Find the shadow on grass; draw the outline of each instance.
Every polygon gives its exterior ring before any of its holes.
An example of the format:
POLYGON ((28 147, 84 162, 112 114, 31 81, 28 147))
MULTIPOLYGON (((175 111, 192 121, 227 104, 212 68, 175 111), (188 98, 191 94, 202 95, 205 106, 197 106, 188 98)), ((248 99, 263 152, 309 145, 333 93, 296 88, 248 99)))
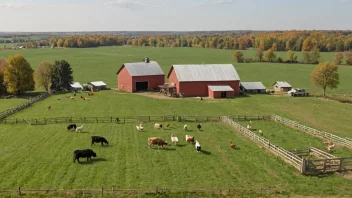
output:
POLYGON ((90 160, 88 161, 84 160, 80 160, 80 163, 78 164, 85 165, 92 164, 102 162, 108 161, 106 159, 102 158, 92 158, 91 162, 90 160))
POLYGON ((176 148, 170 148, 166 147, 160 148, 158 149, 157 147, 153 147, 152 149, 157 150, 172 151, 176 151, 176 148))
POLYGON ((208 151, 204 150, 203 150, 200 152, 206 155, 211 155, 212 153, 208 151))
POLYGON ((77 134, 84 133, 91 133, 86 131, 85 132, 81 131, 83 132, 76 132, 77 134))
POLYGON ((188 145, 186 144, 178 144, 175 146, 180 147, 184 147, 188 145))

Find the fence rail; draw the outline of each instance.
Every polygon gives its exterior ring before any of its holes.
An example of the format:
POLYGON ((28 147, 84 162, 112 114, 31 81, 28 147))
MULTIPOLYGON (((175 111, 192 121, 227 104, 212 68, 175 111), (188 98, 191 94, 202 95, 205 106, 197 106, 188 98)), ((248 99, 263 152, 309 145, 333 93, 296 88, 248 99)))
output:
POLYGON ((300 171, 301 171, 302 161, 302 159, 295 154, 286 150, 285 149, 280 147, 273 144, 268 140, 255 134, 255 133, 235 122, 228 117, 223 115, 222 120, 223 122, 229 124, 235 128, 238 131, 244 134, 250 138, 253 141, 262 145, 267 149, 276 154, 291 165, 293 166, 300 171))
MULTIPOLYGON (((5 124, 21 124, 42 125, 49 124, 72 123, 110 123, 117 122, 116 119, 117 117, 111 116, 107 116, 103 117, 59 117, 45 118, 47 117, 41 118, 5 118, 0 121, 0 123, 5 124)), ((152 122, 171 122, 175 121, 180 122, 221 122, 221 116, 185 116, 167 115, 164 116, 130 116, 118 117, 119 121, 119 123, 129 123, 152 122)), ((234 119, 241 120, 257 120, 270 119, 270 116, 248 116, 230 116, 234 119)))
POLYGON ((326 132, 320 131, 316 129, 300 124, 298 122, 287 119, 276 115, 272 115, 271 118, 275 121, 281 123, 285 125, 290 126, 306 133, 317 137, 324 140, 329 140, 332 142, 346 146, 350 148, 352 148, 352 140, 349 138, 343 138, 333 134, 326 132))
POLYGON ((12 108, 8 109, 4 111, 0 112, 0 120, 2 120, 13 114, 26 108, 27 108, 33 104, 42 100, 50 96, 50 94, 46 93, 44 93, 32 98, 28 101, 27 102, 12 108))

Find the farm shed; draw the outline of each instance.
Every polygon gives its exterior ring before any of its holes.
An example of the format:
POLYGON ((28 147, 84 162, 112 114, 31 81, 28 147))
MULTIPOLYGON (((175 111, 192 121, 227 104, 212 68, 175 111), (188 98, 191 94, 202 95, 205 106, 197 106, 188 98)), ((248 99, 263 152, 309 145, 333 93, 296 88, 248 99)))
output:
POLYGON ((233 89, 228 85, 209 85, 208 88, 208 93, 209 97, 214 99, 217 98, 224 98, 234 96, 234 89, 233 89))
POLYGON ((79 91, 83 90, 83 86, 78 82, 73 82, 73 84, 70 84, 70 87, 71 91, 79 91))
POLYGON ((264 85, 260 82, 241 82, 240 88, 241 90, 242 91, 246 93, 250 93, 254 94, 259 93, 266 93, 266 89, 264 85))
POLYGON ((181 95, 187 97, 194 97, 198 96, 203 97, 210 96, 211 93, 217 95, 219 91, 211 91, 208 86, 216 86, 220 85, 227 86, 233 89, 232 91, 226 91, 226 97, 231 97, 239 94, 240 84, 240 79, 233 65, 231 64, 204 64, 199 65, 173 65, 168 74, 168 83, 176 86, 177 95, 181 95))
POLYGON ((284 81, 276 81, 273 85, 273 87, 276 93, 277 92, 287 92, 291 90, 292 88, 292 86, 288 83, 284 81))
POLYGON ((152 90, 158 90, 160 85, 164 85, 165 79, 165 75, 157 62, 153 61, 146 60, 145 62, 129 63, 124 63, 118 71, 117 73, 118 79, 118 89, 123 91, 130 92, 136 92, 152 90))
POLYGON ((95 90, 93 91, 104 90, 106 89, 106 84, 102 81, 96 81, 94 82, 89 82, 88 85, 89 88, 95 90))

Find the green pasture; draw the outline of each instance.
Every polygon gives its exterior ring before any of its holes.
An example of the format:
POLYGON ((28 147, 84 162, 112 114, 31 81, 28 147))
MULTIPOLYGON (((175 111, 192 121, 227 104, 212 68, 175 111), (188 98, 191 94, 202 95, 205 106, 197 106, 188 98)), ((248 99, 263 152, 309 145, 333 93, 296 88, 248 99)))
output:
MULTIPOLYGON (((278 123, 274 121, 267 121, 261 120, 259 121, 252 121, 251 125, 252 127, 251 131, 252 131, 258 135, 263 137, 267 139, 274 144, 278 146, 282 147, 287 150, 302 149, 307 149, 310 145, 314 147, 325 151, 326 144, 324 144, 322 140, 316 137, 314 137, 301 131, 288 127, 282 124, 278 123), (260 129, 262 131, 262 135, 258 134, 260 129)), ((344 147, 336 147, 336 149, 330 154, 332 154, 338 157, 352 157, 352 150, 344 147)), ((245 127, 250 123, 247 121, 242 121, 238 123, 245 127)))
MULTIPOLYGON (((172 64, 224 64, 232 63, 238 72, 242 81, 262 81, 267 88, 271 88, 272 84, 276 81, 288 81, 293 87, 308 88, 315 92, 320 90, 311 85, 310 78, 310 74, 316 65, 296 64, 258 63, 249 63, 237 64, 231 57, 233 50, 200 49, 201 48, 162 48, 140 47, 102 47, 98 48, 83 48, 85 49, 71 48, 41 49, 29 49, 18 51, 0 51, 0 58, 6 59, 9 55, 22 54, 31 64, 34 69, 42 61, 54 62, 55 60, 66 59, 71 65, 74 72, 74 80, 83 83, 99 80, 105 81, 109 87, 117 87, 117 78, 116 73, 122 64, 128 62, 140 62, 146 56, 160 64, 166 75, 172 64)), ((352 93, 352 88, 349 86, 352 82, 352 67, 348 66, 339 66, 340 80, 340 84, 338 88, 332 92, 339 93, 352 93)), ((333 53, 322 53, 322 60, 328 60, 332 61, 333 53)), ((253 50, 244 51, 245 55, 255 55, 253 50)), ((277 52, 280 54, 285 52, 277 52)))
POLYGON ((234 132, 230 126, 213 123, 203 123, 203 131, 197 131, 195 123, 188 123, 190 131, 183 131, 183 123, 176 123, 172 122, 169 129, 161 130, 152 128, 154 123, 144 123, 144 131, 138 132, 134 125, 124 124, 85 124, 83 133, 70 132, 66 130, 66 125, 48 125, 40 126, 18 125, 13 126, 5 125, 1 126, 6 133, 0 133, 0 144, 2 148, 0 152, 0 175, 4 178, 0 180, 1 189, 16 189, 19 185, 24 189, 84 189, 110 188, 114 186, 118 188, 149 189, 158 186, 168 188, 242 188, 269 187, 282 189, 293 194, 302 195, 352 195, 349 188, 352 184, 352 180, 346 180, 342 176, 334 175, 325 178, 301 176, 295 169, 251 142, 245 137, 234 132), (155 148, 149 149, 146 142, 148 137, 161 137, 169 142, 171 134, 175 134, 179 139, 179 146, 169 145, 159 149, 155 148), (97 158, 93 158, 93 164, 81 159, 82 164, 72 162, 73 150, 90 148, 97 153, 97 158), (106 137, 110 144, 105 147, 98 144, 94 146, 90 146, 90 138, 93 134, 106 137), (196 140, 200 142, 203 152, 197 153, 194 146, 185 142, 184 138, 185 134, 194 135, 196 140), (228 142, 232 139, 236 144, 238 149, 231 149, 228 142))
POLYGON ((28 101, 25 99, 0 99, 0 112, 22 104, 28 101))
POLYGON ((116 117, 131 116, 189 115, 199 116, 226 115, 267 115, 276 114, 302 123, 320 130, 326 131, 344 137, 352 137, 352 127, 349 116, 352 111, 352 106, 334 101, 325 100, 313 97, 290 97, 286 95, 279 96, 265 95, 253 95, 231 99, 214 100, 207 98, 202 101, 191 98, 181 99, 157 99, 142 95, 121 92, 112 90, 96 92, 94 96, 88 96, 87 93, 78 93, 74 100, 68 98, 73 94, 65 94, 55 95, 37 103, 30 107, 12 116, 18 118, 69 117, 71 116, 76 117, 112 116, 116 117), (90 98, 89 102, 80 99, 80 95, 90 98), (53 108, 50 110, 46 110, 49 105, 53 108))

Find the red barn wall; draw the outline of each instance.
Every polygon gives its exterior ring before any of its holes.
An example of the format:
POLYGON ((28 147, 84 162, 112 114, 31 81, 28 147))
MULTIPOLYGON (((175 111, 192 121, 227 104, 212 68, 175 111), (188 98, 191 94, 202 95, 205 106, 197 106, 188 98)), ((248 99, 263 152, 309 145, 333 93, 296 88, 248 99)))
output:
POLYGON ((133 92, 135 91, 136 87, 136 82, 143 82, 148 81, 148 90, 153 90, 155 88, 160 88, 157 86, 162 85, 165 83, 165 76, 163 75, 157 75, 155 76, 133 76, 132 79, 132 88, 133 92))
POLYGON ((169 76, 168 80, 168 84, 171 85, 173 82, 176 86, 176 89, 177 93, 180 93, 179 90, 180 85, 177 77, 176 73, 172 67, 172 70, 169 76))
POLYGON ((132 92, 132 78, 129 73, 125 66, 120 71, 117 76, 118 78, 118 89, 124 91, 128 92, 132 92))
MULTIPOLYGON (((208 89, 208 93, 209 97, 214 99, 217 98, 221 98, 221 93, 222 93, 221 91, 217 91, 215 92, 210 89, 208 89)), ((233 97, 235 94, 235 92, 233 91, 226 91, 226 96, 229 97, 233 97)))
POLYGON ((233 89, 234 89, 233 95, 238 95, 239 93, 240 85, 240 81, 217 81, 215 82, 180 82, 178 87, 177 90, 178 93, 184 93, 184 96, 189 97, 204 96, 208 96, 209 94, 208 89, 208 85, 228 85, 233 89))

